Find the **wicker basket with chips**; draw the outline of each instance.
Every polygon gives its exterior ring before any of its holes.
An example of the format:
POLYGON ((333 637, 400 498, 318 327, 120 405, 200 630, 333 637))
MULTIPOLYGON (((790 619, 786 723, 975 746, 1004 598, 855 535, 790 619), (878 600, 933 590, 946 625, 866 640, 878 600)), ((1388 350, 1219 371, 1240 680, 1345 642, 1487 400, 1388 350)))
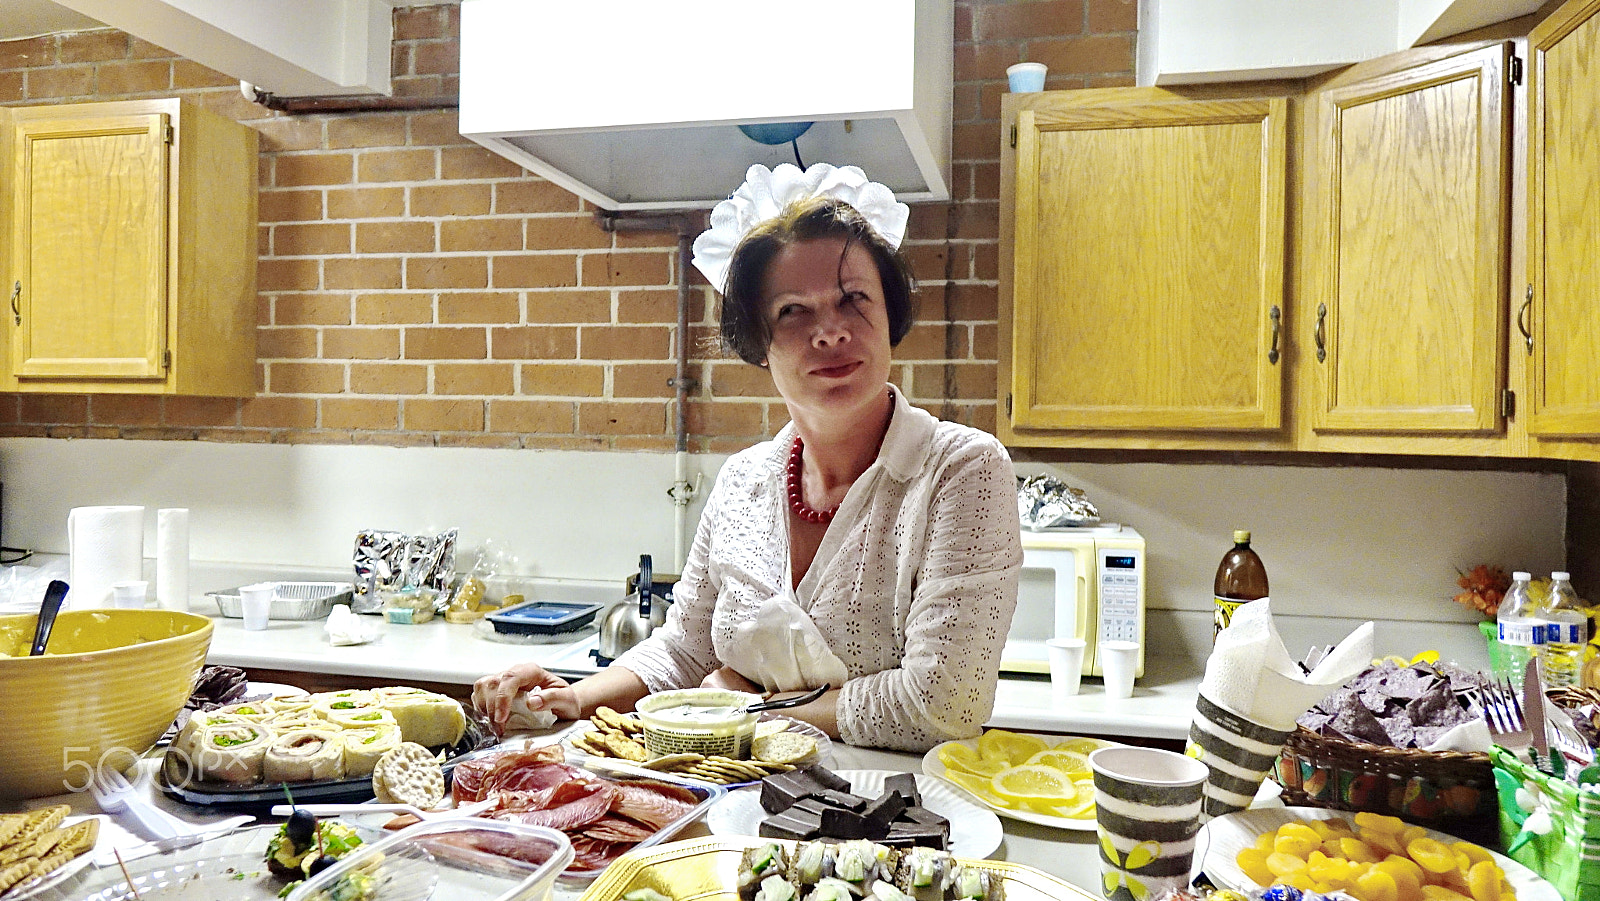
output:
POLYGON ((1271 774, 1283 788, 1282 797, 1286 804, 1386 814, 1480 842, 1493 842, 1497 835, 1497 801, 1493 769, 1488 753, 1434 750, 1379 744, 1341 735, 1323 734, 1306 727, 1304 717, 1300 726, 1289 736, 1271 774))

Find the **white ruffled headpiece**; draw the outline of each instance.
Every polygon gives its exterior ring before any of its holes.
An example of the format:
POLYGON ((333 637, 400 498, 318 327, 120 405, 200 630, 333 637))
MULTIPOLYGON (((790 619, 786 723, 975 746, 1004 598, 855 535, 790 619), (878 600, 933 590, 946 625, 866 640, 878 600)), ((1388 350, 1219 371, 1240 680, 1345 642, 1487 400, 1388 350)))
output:
POLYGON ((780 215, 789 204, 822 195, 848 203, 864 217, 892 248, 898 248, 904 236, 909 213, 908 205, 897 202, 891 189, 869 180, 859 167, 816 163, 803 171, 787 162, 772 170, 760 164, 749 167, 745 181, 729 198, 716 204, 710 217, 710 228, 695 239, 693 263, 714 287, 725 294, 726 280, 733 252, 748 233, 759 224, 780 215))

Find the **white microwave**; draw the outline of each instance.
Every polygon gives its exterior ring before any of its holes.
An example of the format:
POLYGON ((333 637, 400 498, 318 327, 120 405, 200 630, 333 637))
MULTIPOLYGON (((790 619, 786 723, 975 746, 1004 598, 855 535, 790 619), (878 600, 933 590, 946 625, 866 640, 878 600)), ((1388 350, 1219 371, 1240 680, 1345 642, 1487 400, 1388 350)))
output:
POLYGON ((1024 560, 1015 615, 1001 656, 1001 672, 1049 673, 1045 640, 1054 637, 1083 637, 1086 642, 1083 664, 1084 675, 1102 675, 1099 642, 1118 640, 1138 642, 1136 676, 1144 672, 1145 597, 1147 580, 1145 541, 1138 532, 1127 526, 1108 524, 1101 526, 1022 533, 1024 560))

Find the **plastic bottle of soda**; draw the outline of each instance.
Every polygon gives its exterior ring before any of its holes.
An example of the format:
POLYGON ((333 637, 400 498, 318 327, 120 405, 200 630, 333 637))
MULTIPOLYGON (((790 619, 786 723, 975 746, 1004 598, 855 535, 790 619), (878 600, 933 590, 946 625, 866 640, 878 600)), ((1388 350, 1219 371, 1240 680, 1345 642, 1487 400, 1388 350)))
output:
POLYGON ((1501 646, 1500 662, 1495 675, 1508 680, 1515 686, 1521 686, 1525 669, 1531 660, 1538 656, 1538 651, 1543 642, 1545 631, 1536 606, 1529 593, 1531 573, 1519 571, 1513 573, 1513 582, 1502 599, 1497 612, 1498 641, 1501 646))
POLYGON ((1581 601, 1572 586, 1568 572, 1553 572, 1548 603, 1537 613, 1545 628, 1544 642, 1539 652, 1541 682, 1546 690, 1578 686, 1582 666, 1585 646, 1588 640, 1588 621, 1581 601))
POLYGON ((1221 559, 1214 582, 1214 637, 1227 627, 1236 609, 1246 602, 1267 598, 1269 594, 1268 578, 1263 562, 1250 546, 1251 534, 1248 530, 1235 530, 1233 534, 1234 546, 1221 559))

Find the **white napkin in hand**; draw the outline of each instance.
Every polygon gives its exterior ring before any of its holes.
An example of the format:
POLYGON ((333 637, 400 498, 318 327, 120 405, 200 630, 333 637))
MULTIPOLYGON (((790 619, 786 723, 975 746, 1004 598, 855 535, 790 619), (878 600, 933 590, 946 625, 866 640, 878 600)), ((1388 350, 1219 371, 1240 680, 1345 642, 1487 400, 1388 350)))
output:
POLYGON ((1264 599, 1242 605, 1234 613, 1229 626, 1218 635, 1199 691, 1217 705, 1270 729, 1293 731, 1298 717, 1368 666, 1373 655, 1373 625, 1370 621, 1355 629, 1307 675, 1288 653, 1271 617, 1270 600, 1264 599))
POLYGON ((770 691, 795 691, 819 687, 824 684, 841 687, 848 676, 844 664, 830 649, 815 624, 790 595, 775 597, 764 603, 754 618, 735 627, 736 636, 730 647, 722 648, 723 663, 770 691))
POLYGON ((334 604, 324 625, 324 630, 332 646, 347 646, 368 643, 377 638, 377 629, 371 624, 362 621, 361 617, 344 604, 334 604))
POLYGON ((528 698, 533 692, 523 692, 513 699, 505 728, 506 732, 521 731, 541 731, 547 729, 557 721, 556 714, 546 709, 534 710, 529 706, 528 698))

